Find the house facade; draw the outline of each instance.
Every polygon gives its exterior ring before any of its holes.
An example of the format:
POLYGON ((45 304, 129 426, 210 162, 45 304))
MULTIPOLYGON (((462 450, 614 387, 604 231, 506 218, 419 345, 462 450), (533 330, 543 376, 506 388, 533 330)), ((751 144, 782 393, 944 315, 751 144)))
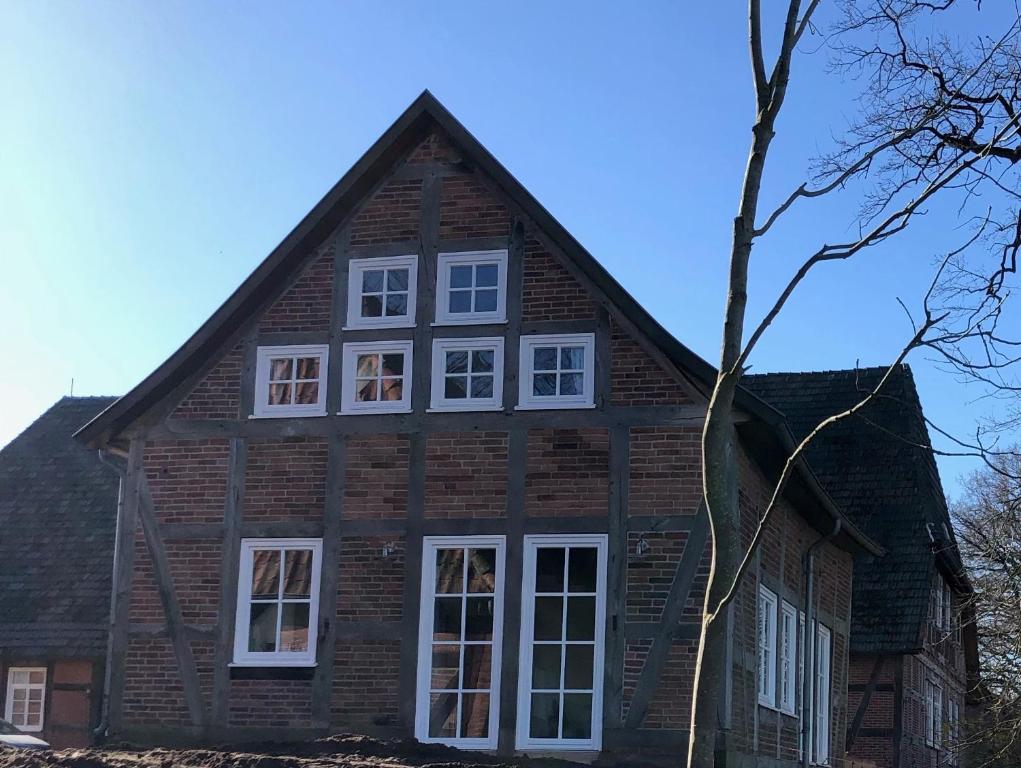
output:
MULTIPOLYGON (((335 731, 407 736, 468 748, 593 758, 678 756, 686 747, 701 608, 711 552, 701 489, 700 433, 714 370, 665 332, 428 92, 419 98, 200 330, 159 369, 80 432, 78 438, 123 462, 112 628, 108 729, 117 736, 146 741, 299 738, 335 731)), ((840 763, 846 731, 853 555, 882 552, 836 506, 805 465, 798 466, 750 574, 728 614, 729 663, 717 681, 726 691, 719 751, 726 765, 794 765, 805 748, 814 762, 840 763), (805 554, 813 551, 812 604, 806 605, 805 554), (810 680, 810 711, 800 718, 801 679, 810 680)), ((745 391, 734 427, 741 473, 742 539, 749 542, 792 437, 781 415, 745 391)))
POLYGON ((46 411, 33 424, 0 451, 0 717, 59 748, 92 744, 92 732, 101 722, 118 488, 118 473, 101 461, 97 454, 73 440, 73 433, 113 402, 114 398, 63 398, 46 411))
POLYGON ((971 587, 960 557, 913 375, 907 366, 899 366, 888 376, 885 368, 805 373, 780 373, 747 377, 746 386, 785 413, 795 435, 804 435, 825 418, 848 409, 878 387, 880 395, 855 416, 826 428, 809 447, 808 457, 822 484, 854 521, 887 551, 882 558, 863 553, 855 558, 848 697, 847 752, 880 768, 931 768, 968 765, 961 747, 965 705, 978 677, 976 629, 967 614, 971 587))

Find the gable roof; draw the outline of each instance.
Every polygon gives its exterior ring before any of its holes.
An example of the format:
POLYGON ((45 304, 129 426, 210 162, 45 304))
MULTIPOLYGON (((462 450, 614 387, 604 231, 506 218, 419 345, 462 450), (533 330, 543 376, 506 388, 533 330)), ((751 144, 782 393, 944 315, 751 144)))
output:
POLYGON ((119 475, 93 451, 73 440, 72 433, 116 400, 111 397, 65 397, 52 406, 0 452, 0 653, 29 655, 100 656, 105 653, 109 610, 119 475))
MULTIPOLYGON (((357 209, 372 189, 433 131, 440 131, 462 151, 462 163, 485 174, 576 266, 614 308, 621 312, 680 370, 691 376, 693 383, 707 395, 718 376, 715 368, 678 341, 643 308, 605 269, 429 91, 424 91, 205 323, 160 367, 76 434, 77 438, 93 446, 104 446, 189 376, 200 370, 223 344, 239 331, 266 299, 299 268, 305 257, 357 209)), ((845 522, 837 540, 843 547, 881 550, 841 514, 819 485, 805 462, 798 461, 798 471, 789 486, 791 494, 799 499, 798 509, 819 529, 829 532, 836 517, 845 522)), ((753 451, 766 465, 775 463, 775 454, 793 446, 792 438, 781 414, 748 391, 738 390, 737 407, 755 417, 739 427, 753 446, 753 451)))
MULTIPOLYGON (((855 415, 828 426, 807 446, 807 459, 826 490, 865 533, 888 550, 885 558, 863 553, 854 562, 851 650, 864 653, 909 652, 920 648, 923 626, 928 617, 930 586, 938 568, 963 592, 968 589, 915 383, 909 367, 903 364, 894 370, 877 398, 855 415)), ((887 368, 869 368, 855 370, 749 375, 742 380, 747 387, 784 413, 795 436, 801 439, 826 418, 850 408, 878 386, 887 368)))

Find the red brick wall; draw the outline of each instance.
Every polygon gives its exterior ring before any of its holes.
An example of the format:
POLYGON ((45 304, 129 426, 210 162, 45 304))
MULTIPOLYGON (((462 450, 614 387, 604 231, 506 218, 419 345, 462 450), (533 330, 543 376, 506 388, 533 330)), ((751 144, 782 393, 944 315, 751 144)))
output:
POLYGON ((328 332, 330 328, 334 266, 333 244, 329 243, 274 304, 260 318, 258 329, 260 333, 277 332, 328 332))
POLYGON ((125 687, 123 699, 124 718, 127 725, 138 726, 170 727, 188 724, 188 717, 180 677, 170 640, 164 637, 134 636, 129 639, 125 665, 125 687))
POLYGON ((406 516, 408 488, 409 451, 408 438, 404 435, 380 435, 348 438, 343 518, 401 518, 406 516))
POLYGON ((533 238, 527 238, 525 244, 523 269, 522 316, 523 321, 595 319, 597 306, 587 291, 554 257, 539 241, 533 238))
POLYGON ((363 206, 352 222, 350 244, 354 246, 413 240, 418 237, 421 214, 421 192, 422 184, 420 180, 393 181, 386 184, 363 206))
MULTIPOLYGON (((405 544, 403 536, 393 535, 376 536, 343 536, 341 546, 341 556, 338 586, 337 619, 343 621, 380 621, 399 622, 402 614, 402 601, 405 561, 405 544), (384 557, 384 548, 391 551, 384 557)), ((399 629, 394 628, 395 634, 399 634, 399 629)))
POLYGON ((632 338, 614 324, 611 346, 611 402, 615 405, 637 406, 662 405, 678 405, 692 402, 690 398, 678 382, 669 374, 632 338))
POLYGON ((503 432, 459 432, 432 434, 427 438, 426 463, 426 488, 425 513, 427 517, 504 517, 506 512, 507 468, 507 434, 503 432))
POLYGON ((352 728, 392 725, 396 723, 399 698, 400 638, 395 634, 394 639, 354 643, 339 641, 336 646, 334 683, 331 693, 331 721, 352 728))
POLYGON ((239 344, 223 356, 217 364, 199 382, 171 414, 173 418, 188 419, 235 419, 239 417, 241 379, 243 360, 243 346, 239 344))
POLYGON ((510 235, 510 215, 506 206, 475 177, 467 176, 450 176, 443 178, 440 205, 440 224, 439 233, 441 239, 460 239, 476 237, 500 237, 510 235))
POLYGON ((529 431, 528 440, 525 494, 526 515, 546 517, 606 515, 608 509, 609 447, 608 432, 604 429, 550 429, 529 431))
POLYGON ((631 432, 630 455, 630 483, 629 512, 633 515, 694 515, 701 501, 701 427, 659 427, 633 428, 631 432))
POLYGON ((230 692, 229 725, 245 727, 308 727, 311 717, 311 680, 252 680, 236 679, 231 681, 230 692))
POLYGON ((293 437, 280 439, 249 441, 245 478, 245 495, 244 516, 247 521, 322 521, 325 509, 326 475, 328 449, 326 441, 320 438, 293 437))
POLYGON ((230 443, 226 440, 210 439, 206 440, 175 440, 147 443, 144 460, 157 518, 160 523, 185 523, 222 522, 227 484, 227 463, 230 443))

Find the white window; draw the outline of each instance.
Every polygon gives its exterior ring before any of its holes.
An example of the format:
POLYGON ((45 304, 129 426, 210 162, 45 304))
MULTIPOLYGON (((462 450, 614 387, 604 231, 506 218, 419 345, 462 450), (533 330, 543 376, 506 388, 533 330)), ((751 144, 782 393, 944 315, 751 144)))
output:
POLYGON ((814 752, 813 763, 820 765, 829 765, 831 711, 831 634, 829 629, 821 624, 817 624, 816 631, 814 705, 815 704, 813 731, 814 752))
POLYGON ((308 345, 304 346, 276 346, 258 347, 256 369, 254 415, 260 417, 316 416, 326 414, 326 389, 325 378, 328 360, 328 345, 308 345))
POLYGON ((343 345, 343 371, 341 413, 352 414, 371 412, 407 412, 411 411, 412 355, 413 342, 409 340, 404 341, 347 343, 343 345))
POLYGON ((412 327, 415 323, 417 272, 418 255, 401 256, 350 260, 349 272, 347 328, 412 327))
POLYGON ((942 745, 942 700, 943 694, 941 686, 931 681, 926 681, 926 744, 939 750, 942 745))
POLYGON ((470 324, 502 322, 506 320, 506 297, 507 251, 502 250, 472 252, 442 253, 438 255, 436 302, 436 324, 470 324))
POLYGON ((959 765, 960 745, 960 721, 959 705, 958 701, 953 694, 948 693, 947 704, 947 737, 949 742, 948 746, 950 764, 955 766, 959 765))
POLYGON ((520 344, 519 409, 534 409, 581 408, 594 407, 594 334, 521 336, 520 344))
POLYGON ((517 749, 568 749, 598 751, 601 747, 605 601, 606 535, 538 535, 525 537, 522 594, 521 653, 518 699, 517 749))
POLYGON ((952 622, 952 593, 950 587, 946 582, 941 580, 941 602, 942 606, 940 627, 947 633, 951 632, 952 622))
POLYGON ((780 623, 780 673, 779 684, 780 708, 784 713, 792 715, 796 712, 795 704, 797 699, 796 676, 797 639, 798 629, 798 613, 795 607, 784 601, 781 606, 780 623))
POLYGON ((491 749, 497 746, 500 678, 505 541, 503 536, 483 537, 427 537, 424 541, 421 596, 418 679, 416 709, 416 736, 420 741, 440 742, 471 749, 491 749))
POLYGON ((322 543, 322 539, 242 539, 241 546, 235 635, 234 664, 249 666, 311 666, 315 664, 317 622, 322 543))
POLYGON ((776 645, 777 595, 761 585, 759 589, 758 608, 758 700, 761 705, 776 708, 776 681, 777 649, 776 645))
POLYGON ((46 668, 25 668, 13 667, 9 669, 6 696, 5 719, 24 732, 38 732, 43 730, 46 681, 46 668))
POLYGON ((504 341, 502 337, 457 339, 437 339, 433 341, 432 370, 431 409, 443 411, 486 410, 497 410, 502 409, 504 341))

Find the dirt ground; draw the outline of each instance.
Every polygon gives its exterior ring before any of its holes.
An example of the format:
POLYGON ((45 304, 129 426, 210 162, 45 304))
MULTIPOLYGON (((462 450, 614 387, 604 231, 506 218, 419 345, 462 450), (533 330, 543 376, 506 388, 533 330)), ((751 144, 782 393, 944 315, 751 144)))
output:
POLYGON ((401 768, 406 766, 425 768, 577 768, 577 764, 558 760, 536 760, 521 758, 499 758, 490 755, 460 751, 437 745, 424 745, 412 740, 384 741, 361 736, 339 735, 304 743, 247 745, 243 748, 189 749, 134 749, 127 747, 112 747, 101 749, 75 749, 37 752, 0 748, 0 768, 351 768, 401 768))

